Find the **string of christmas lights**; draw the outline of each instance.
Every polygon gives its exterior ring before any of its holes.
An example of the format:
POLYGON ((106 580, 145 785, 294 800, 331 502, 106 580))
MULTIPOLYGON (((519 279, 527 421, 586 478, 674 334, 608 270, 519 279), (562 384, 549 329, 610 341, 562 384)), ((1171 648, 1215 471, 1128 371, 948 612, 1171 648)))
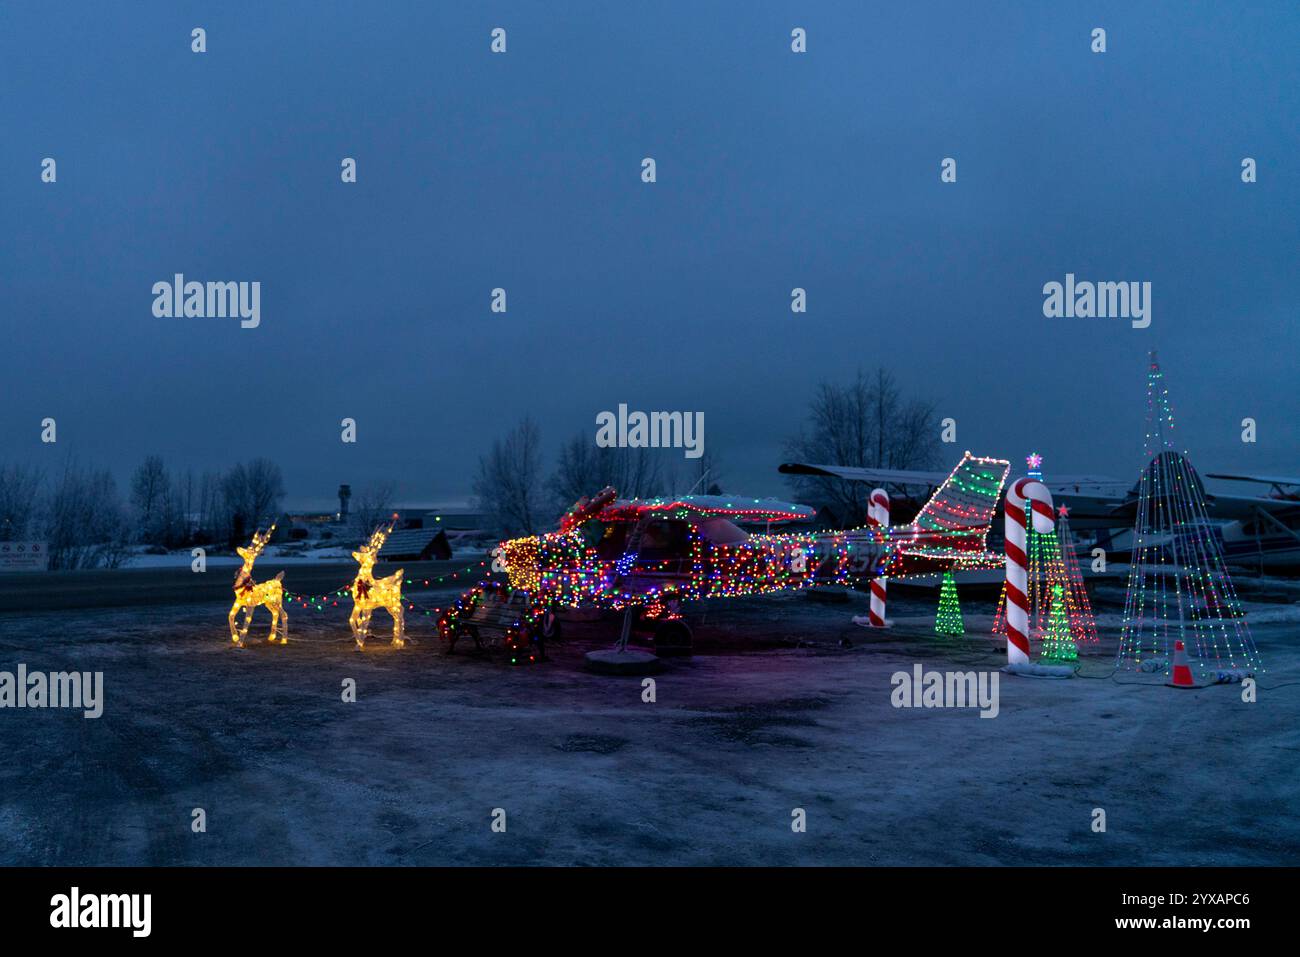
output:
MULTIPOLYGON (((337 606, 337 598, 347 598, 350 594, 351 583, 347 582, 322 594, 310 595, 285 591, 285 598, 293 603, 319 611, 324 611, 329 607, 337 606)), ((463 568, 438 576, 427 578, 407 578, 403 580, 405 585, 429 588, 474 572, 489 565, 487 561, 479 561, 463 568)))

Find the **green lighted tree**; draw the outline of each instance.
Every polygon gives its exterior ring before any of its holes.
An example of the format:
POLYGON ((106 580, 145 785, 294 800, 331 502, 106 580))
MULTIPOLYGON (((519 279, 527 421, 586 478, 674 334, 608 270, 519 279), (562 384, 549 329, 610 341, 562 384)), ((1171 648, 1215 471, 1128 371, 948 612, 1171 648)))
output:
POLYGON ((1076 643, 1071 633, 1069 617, 1065 596, 1064 588, 1060 583, 1052 585, 1049 603, 1048 622, 1042 638, 1041 659, 1049 661, 1075 661, 1078 656, 1076 643))
POLYGON ((935 634, 959 636, 964 635, 964 624, 960 608, 956 586, 951 570, 944 573, 935 625, 935 634))

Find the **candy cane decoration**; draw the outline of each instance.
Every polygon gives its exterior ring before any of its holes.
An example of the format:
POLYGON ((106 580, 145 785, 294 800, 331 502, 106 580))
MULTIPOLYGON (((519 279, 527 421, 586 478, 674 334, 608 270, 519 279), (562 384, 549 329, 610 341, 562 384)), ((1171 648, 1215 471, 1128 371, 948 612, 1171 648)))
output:
POLYGON ((1029 660, 1027 583, 1028 571, 1026 506, 1032 509, 1034 530, 1040 534, 1050 532, 1054 525, 1054 512, 1050 491, 1040 482, 1027 478, 1017 479, 1008 489, 1004 501, 1005 519, 1006 559, 1005 566, 1007 651, 1009 664, 1027 664, 1029 660))
MULTIPOLYGON (((886 627, 886 577, 875 577, 870 584, 870 598, 869 621, 871 627, 886 627)), ((876 488, 870 494, 867 518, 868 526, 888 528, 889 524, 890 501, 886 490, 876 488)))

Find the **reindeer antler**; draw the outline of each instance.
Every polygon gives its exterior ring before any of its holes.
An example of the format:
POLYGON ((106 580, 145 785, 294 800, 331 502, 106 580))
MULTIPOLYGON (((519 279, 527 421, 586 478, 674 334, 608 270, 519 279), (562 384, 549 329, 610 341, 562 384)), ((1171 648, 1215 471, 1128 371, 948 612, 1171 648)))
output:
POLYGON ((382 524, 376 527, 367 544, 363 550, 377 554, 379 550, 383 545, 395 526, 395 519, 388 523, 387 529, 382 524))

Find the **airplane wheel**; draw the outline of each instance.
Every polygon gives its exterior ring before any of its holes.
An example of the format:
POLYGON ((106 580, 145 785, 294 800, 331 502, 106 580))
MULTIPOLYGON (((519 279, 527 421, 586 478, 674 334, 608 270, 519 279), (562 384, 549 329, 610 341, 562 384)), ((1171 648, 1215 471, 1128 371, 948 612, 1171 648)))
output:
POLYGON ((660 623, 654 633, 654 646, 657 655, 662 657, 691 655, 692 651, 692 634, 690 628, 683 622, 679 620, 674 620, 660 623))

